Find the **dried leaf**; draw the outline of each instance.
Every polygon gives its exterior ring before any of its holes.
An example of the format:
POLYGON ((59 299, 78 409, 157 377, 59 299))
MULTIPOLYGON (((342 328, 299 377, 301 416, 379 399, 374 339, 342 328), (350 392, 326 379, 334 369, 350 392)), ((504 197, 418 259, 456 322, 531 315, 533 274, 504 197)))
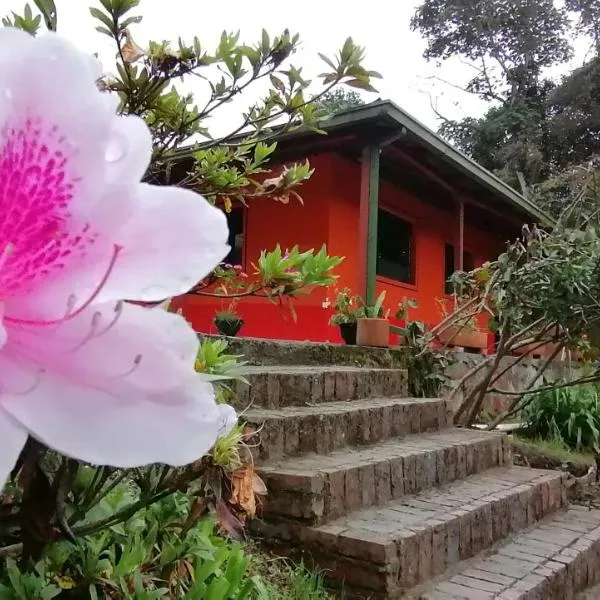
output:
POLYGON ((256 513, 256 508, 255 493, 253 488, 254 470, 252 464, 246 464, 234 471, 230 477, 232 485, 232 495, 230 501, 233 505, 238 506, 248 516, 252 518, 256 513))
POLYGON ((243 523, 234 515, 224 502, 220 501, 216 507, 216 512, 219 523, 222 529, 228 533, 235 539, 241 539, 244 527, 243 523))
POLYGON ((121 49, 122 54, 124 62, 130 64, 134 63, 139 60, 145 55, 145 51, 135 43, 129 31, 127 29, 124 31, 125 43, 121 49))
POLYGON ((262 479, 254 472, 253 479, 253 491, 255 495, 266 496, 268 492, 266 485, 262 479))

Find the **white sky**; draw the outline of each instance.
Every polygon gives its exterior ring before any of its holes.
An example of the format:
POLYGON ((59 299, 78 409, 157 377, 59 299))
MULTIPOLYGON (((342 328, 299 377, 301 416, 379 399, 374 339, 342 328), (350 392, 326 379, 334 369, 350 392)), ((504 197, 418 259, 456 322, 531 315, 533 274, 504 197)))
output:
MULTIPOLYGON (((349 35, 367 50, 365 67, 381 72, 383 79, 374 82, 379 94, 364 94, 367 101, 380 97, 392 100, 435 130, 440 123, 431 106, 432 101, 440 113, 449 118, 480 115, 487 106, 473 96, 437 81, 435 76, 457 84, 465 83, 471 76, 471 68, 457 60, 444 61, 441 65, 426 62, 422 57, 425 44, 418 34, 410 31, 409 20, 420 0, 369 0, 368 4, 334 0, 303 0, 294 4, 283 0, 223 0, 216 2, 197 0, 142 0, 140 6, 131 13, 144 15, 143 23, 131 27, 133 38, 144 48, 149 40, 176 40, 179 36, 190 41, 195 34, 208 49, 213 49, 223 29, 241 31, 241 40, 247 43, 258 41, 263 26, 273 37, 286 27, 300 34, 302 48, 291 58, 295 66, 304 66, 304 74, 310 78, 327 69, 316 55, 319 51, 331 56, 349 35)), ((87 52, 98 52, 108 72, 112 69, 114 51, 108 38, 94 31, 96 22, 89 14, 88 5, 100 6, 99 2, 91 0, 57 0, 59 32, 87 52)), ((233 129, 238 121, 241 109, 250 105, 255 97, 247 96, 242 102, 224 108, 210 125, 217 134, 233 129)), ((0 0, 0 17, 12 10, 21 12, 24 2, 20 0, 0 0)), ((580 40, 575 66, 583 61, 586 43, 580 40)), ((194 83, 188 89, 193 90, 201 105, 203 88, 194 83)), ((567 66, 557 68, 556 73, 564 72, 567 66)))

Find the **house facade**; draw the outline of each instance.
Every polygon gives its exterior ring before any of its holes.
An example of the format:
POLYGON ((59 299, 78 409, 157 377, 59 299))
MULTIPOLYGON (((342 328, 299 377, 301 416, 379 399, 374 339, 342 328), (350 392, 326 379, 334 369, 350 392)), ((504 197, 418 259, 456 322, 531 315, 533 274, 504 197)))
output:
MULTIPOLYGON (((268 198, 255 199, 246 207, 236 207, 228 216, 232 251, 226 262, 240 264, 250 275, 261 251, 280 245, 284 248, 299 245, 302 250, 327 246, 327 253, 344 257, 343 263, 336 269, 338 290, 347 287, 370 302, 385 289, 387 306, 393 309, 405 298, 415 299, 419 305, 409 315, 432 325, 441 320, 440 301, 447 297, 447 278, 456 270, 468 270, 498 256, 508 240, 515 239, 524 223, 550 224, 550 219, 539 208, 389 101, 378 101, 334 116, 320 125, 328 135, 299 130, 280 138, 273 166, 308 158, 316 172, 300 190, 304 203, 293 201, 286 205, 268 198)), ((236 307, 246 323, 239 335, 278 339, 341 342, 337 328, 329 325, 331 310, 323 306, 335 298, 335 289, 318 289, 296 301, 296 321, 287 311, 262 298, 246 298, 236 307)), ((219 299, 188 295, 175 302, 198 332, 214 333, 213 317, 223 306, 219 299)))

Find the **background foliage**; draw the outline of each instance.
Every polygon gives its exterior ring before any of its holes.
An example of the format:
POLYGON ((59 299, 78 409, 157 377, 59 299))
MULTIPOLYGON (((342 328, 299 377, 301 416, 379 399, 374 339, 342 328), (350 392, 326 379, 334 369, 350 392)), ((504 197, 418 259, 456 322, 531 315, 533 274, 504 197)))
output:
MULTIPOLYGON (((413 29, 419 31, 427 40, 426 59, 440 61, 454 56, 471 66, 473 75, 464 88, 489 103, 490 107, 481 118, 467 117, 459 121, 444 119, 439 132, 481 164, 494 172, 507 182, 543 204, 557 216, 572 186, 579 190, 582 182, 576 173, 599 152, 600 98, 598 94, 598 68, 600 53, 600 4, 595 0, 569 0, 563 4, 549 0, 495 0, 467 1, 425 0, 418 7, 412 22, 413 29), (566 62, 573 54, 572 42, 575 36, 586 37, 591 44, 584 63, 558 80, 549 77, 548 69, 566 62)), ((460 82, 450 82, 460 87, 460 82)))

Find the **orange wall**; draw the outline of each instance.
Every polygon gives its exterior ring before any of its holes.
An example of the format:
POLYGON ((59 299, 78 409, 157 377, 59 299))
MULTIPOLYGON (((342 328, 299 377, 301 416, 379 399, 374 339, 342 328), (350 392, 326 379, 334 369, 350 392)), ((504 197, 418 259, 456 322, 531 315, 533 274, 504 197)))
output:
MULTIPOLYGON (((316 173, 301 190, 304 206, 293 200, 287 206, 269 199, 252 200, 246 214, 245 268, 250 274, 253 270, 251 263, 257 259, 261 250, 274 248, 279 242, 283 249, 299 244, 301 249, 318 248, 326 242, 329 254, 342 256, 346 258, 336 272, 339 276, 338 288, 349 287, 357 294, 359 283, 360 253, 362 249, 359 236, 360 166, 333 153, 310 158, 316 173)), ((416 298, 419 308, 410 312, 410 317, 431 324, 440 321, 441 315, 436 299, 444 296, 444 245, 454 240, 457 220, 454 212, 441 211, 399 189, 386 181, 380 181, 380 205, 413 223, 415 265, 415 286, 378 278, 377 289, 387 291, 386 306, 394 311, 403 298, 416 298)), ((317 289, 310 296, 296 300, 298 320, 295 324, 287 312, 262 299, 251 298, 241 301, 238 308, 246 323, 240 335, 286 339, 325 341, 341 341, 337 329, 327 324, 331 313, 321 307, 325 298, 334 299, 334 291, 317 289)), ((471 252, 477 265, 496 256, 502 250, 503 242, 501 238, 475 229, 466 223, 464 240, 465 249, 471 252)), ((188 296, 177 301, 198 331, 214 331, 212 319, 221 306, 215 300, 188 296)))

